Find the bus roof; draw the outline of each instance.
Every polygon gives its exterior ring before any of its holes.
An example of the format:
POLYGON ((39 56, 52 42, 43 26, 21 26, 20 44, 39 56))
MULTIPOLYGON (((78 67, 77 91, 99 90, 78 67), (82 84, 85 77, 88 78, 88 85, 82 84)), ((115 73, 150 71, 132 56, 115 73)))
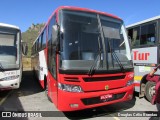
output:
POLYGON ((139 22, 137 22, 133 24, 126 26, 126 28, 128 28, 138 25, 149 22, 155 20, 160 19, 160 15, 158 16, 157 16, 144 20, 143 20, 139 22))
POLYGON ((4 23, 0 23, 0 27, 5 27, 9 28, 20 29, 18 26, 13 25, 4 23))
MULTIPOLYGON (((61 6, 57 8, 56 11, 56 12, 62 9, 67 9, 72 10, 83 11, 95 13, 101 14, 111 17, 122 20, 122 19, 117 16, 104 12, 98 11, 99 10, 94 10, 86 8, 83 8, 71 6, 61 6)), ((53 12, 53 14, 54 14, 54 13, 53 12)))

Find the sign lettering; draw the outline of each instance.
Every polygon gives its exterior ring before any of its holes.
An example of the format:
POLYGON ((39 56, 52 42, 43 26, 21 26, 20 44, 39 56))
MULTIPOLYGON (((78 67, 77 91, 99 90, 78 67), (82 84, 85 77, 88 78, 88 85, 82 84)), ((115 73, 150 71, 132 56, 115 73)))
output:
POLYGON ((133 60, 145 60, 145 61, 149 59, 150 53, 148 52, 144 52, 140 53, 139 51, 133 51, 133 60))

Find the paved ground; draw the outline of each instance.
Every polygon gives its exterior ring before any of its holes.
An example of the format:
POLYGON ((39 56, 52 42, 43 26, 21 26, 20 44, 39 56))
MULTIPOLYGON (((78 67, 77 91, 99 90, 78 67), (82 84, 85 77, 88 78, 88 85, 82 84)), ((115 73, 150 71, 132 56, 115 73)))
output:
MULTIPOLYGON (((99 119, 110 120, 139 120, 143 119, 144 120, 148 120, 151 118, 150 116, 142 117, 141 116, 145 114, 144 111, 157 111, 156 107, 155 105, 151 105, 145 98, 139 99, 135 94, 135 96, 131 101, 105 106, 92 109, 90 109, 68 113, 59 112, 54 105, 50 102, 48 100, 44 92, 40 87, 39 83, 33 78, 32 74, 33 73, 29 71, 25 71, 24 73, 23 71, 23 76, 21 86, 20 88, 16 90, 6 91, 1 91, 0 94, 0 111, 27 111, 38 112, 40 113, 36 115, 48 116, 47 117, 39 118, 32 118, 34 117, 28 118, 11 118, 15 120, 21 119, 19 120, 49 120, 58 119, 62 120, 71 119, 75 119, 75 115, 77 120, 78 119, 90 119, 95 120, 99 119)), ((3 120, 5 118, 0 118, 1 119, 3 120)), ((152 117, 153 118, 155 119, 155 117, 152 117)), ((11 119, 10 117, 9 120, 11 119)))

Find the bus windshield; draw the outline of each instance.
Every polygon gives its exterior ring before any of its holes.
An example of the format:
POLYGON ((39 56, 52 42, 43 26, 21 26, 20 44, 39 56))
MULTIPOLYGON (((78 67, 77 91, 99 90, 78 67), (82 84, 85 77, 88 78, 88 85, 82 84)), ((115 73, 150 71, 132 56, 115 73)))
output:
POLYGON ((1 69, 5 70, 8 69, 15 69, 19 68, 19 51, 20 45, 19 47, 20 43, 19 45, 20 39, 20 31, 18 30, 3 28, 0 28, 0 59, 1 69))
POLYGON ((82 12, 76 11, 62 10, 60 13, 60 39, 61 65, 61 69, 65 69, 65 70, 69 69, 74 70, 88 70, 94 65, 92 64, 96 64, 97 70, 121 70, 121 67, 125 68, 124 69, 128 68, 132 68, 132 65, 130 61, 131 60, 130 55, 130 50, 125 29, 121 20, 116 19, 102 15, 99 15, 95 13, 82 12))

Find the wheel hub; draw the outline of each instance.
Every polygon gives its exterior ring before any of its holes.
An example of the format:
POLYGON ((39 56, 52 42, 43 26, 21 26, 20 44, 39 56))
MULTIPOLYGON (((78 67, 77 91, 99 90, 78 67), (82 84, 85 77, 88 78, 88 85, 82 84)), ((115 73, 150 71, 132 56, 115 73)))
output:
POLYGON ((155 93, 155 86, 151 86, 153 87, 150 87, 149 92, 150 96, 153 96, 155 93))

